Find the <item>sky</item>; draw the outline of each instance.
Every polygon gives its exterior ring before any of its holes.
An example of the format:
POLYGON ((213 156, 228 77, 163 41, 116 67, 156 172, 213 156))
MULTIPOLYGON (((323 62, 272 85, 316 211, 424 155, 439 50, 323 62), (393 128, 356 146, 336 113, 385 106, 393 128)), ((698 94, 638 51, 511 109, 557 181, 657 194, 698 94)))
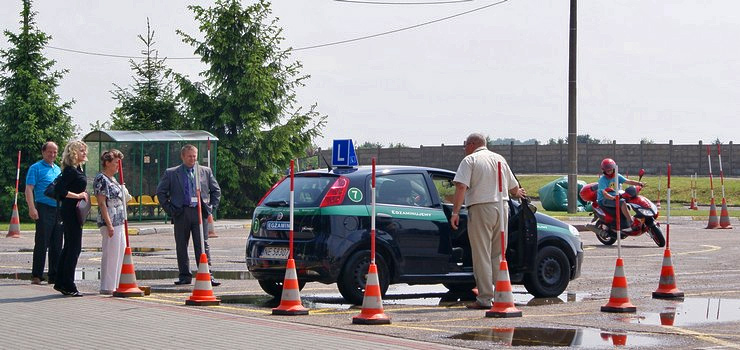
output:
MULTIPOLYGON (((285 38, 281 46, 294 48, 292 58, 303 63, 302 73, 312 76, 297 92, 300 106, 317 104, 317 110, 328 119, 316 146, 330 148, 332 139, 352 139, 356 142, 401 143, 410 147, 460 144, 470 132, 480 132, 493 138, 536 139, 545 143, 551 138, 568 138, 568 60, 569 0, 370 0, 366 1, 304 0, 273 0, 272 9, 285 38), (457 15, 462 15, 394 33, 341 44, 314 48, 309 47, 397 30, 457 15)), ((740 35, 740 0, 590 0, 578 2, 577 133, 620 143, 637 143, 644 139, 658 143, 691 144, 714 141, 735 142, 740 126, 737 116, 740 105, 740 58, 736 40, 740 35)), ((173 70, 197 79, 204 66, 194 58, 192 47, 182 43, 176 29, 198 37, 197 25, 187 4, 210 5, 212 1, 155 0, 79 1, 38 0, 33 3, 38 28, 54 37, 48 45, 58 48, 122 56, 139 56, 143 45, 136 36, 145 33, 147 16, 155 33, 155 47, 173 70)), ((85 136, 94 121, 108 121, 115 104, 110 92, 115 84, 126 86, 132 83, 129 59, 82 54, 47 47, 46 56, 57 61, 55 69, 69 69, 57 91, 64 101, 75 99, 70 114, 85 136)), ((21 0, 4 0, 0 12, 0 27, 18 33, 20 25, 21 0)), ((0 47, 9 47, 3 35, 0 47)))

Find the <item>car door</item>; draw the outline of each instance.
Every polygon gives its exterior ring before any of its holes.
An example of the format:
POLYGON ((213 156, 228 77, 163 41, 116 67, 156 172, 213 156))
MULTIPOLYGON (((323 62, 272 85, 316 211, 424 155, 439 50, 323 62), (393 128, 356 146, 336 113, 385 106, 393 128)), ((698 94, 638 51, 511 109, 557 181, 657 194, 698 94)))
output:
POLYGON ((467 210, 463 204, 459 214, 458 229, 453 230, 449 223, 454 205, 453 198, 455 192, 454 173, 430 171, 430 177, 433 187, 433 200, 436 206, 441 208, 445 216, 446 220, 440 227, 440 246, 445 254, 451 255, 450 262, 462 269, 472 269, 472 254, 467 233, 467 210))
POLYGON ((376 229, 390 235, 392 244, 396 246, 401 256, 399 263, 399 275, 437 274, 446 273, 449 255, 440 253, 440 225, 448 220, 440 207, 434 207, 427 179, 426 173, 422 172, 413 173, 396 173, 378 176, 376 182, 376 229))

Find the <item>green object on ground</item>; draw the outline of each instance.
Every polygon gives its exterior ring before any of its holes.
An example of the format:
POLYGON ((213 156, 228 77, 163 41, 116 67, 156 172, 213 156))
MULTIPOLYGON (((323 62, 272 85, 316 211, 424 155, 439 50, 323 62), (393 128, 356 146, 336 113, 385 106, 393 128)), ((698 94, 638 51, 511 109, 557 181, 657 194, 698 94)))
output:
MULTIPOLYGON (((568 180, 566 176, 553 180, 538 190, 540 200, 544 209, 550 211, 568 211, 568 180)), ((579 196, 578 199, 577 209, 579 212, 589 210, 591 210, 590 202, 585 202, 579 196)), ((581 188, 587 184, 583 181, 578 180, 578 191, 580 192, 581 188)))

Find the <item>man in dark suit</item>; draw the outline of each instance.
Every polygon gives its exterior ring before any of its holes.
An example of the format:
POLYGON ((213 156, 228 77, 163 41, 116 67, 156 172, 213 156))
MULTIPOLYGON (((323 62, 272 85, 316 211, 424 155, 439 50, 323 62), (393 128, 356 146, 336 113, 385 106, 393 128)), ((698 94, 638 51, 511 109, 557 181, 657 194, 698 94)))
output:
MULTIPOLYGON (((197 209, 198 201, 196 193, 196 178, 200 179, 202 218, 204 237, 203 245, 210 265, 211 261, 208 240, 206 219, 219 204, 221 194, 221 190, 210 168, 197 165, 198 149, 189 143, 181 148, 181 158, 183 162, 181 165, 167 169, 161 179, 157 187, 157 196, 161 205, 167 214, 173 218, 179 276, 178 280, 174 282, 176 285, 191 284, 192 276, 189 265, 189 259, 187 251, 191 235, 197 263, 201 254, 201 239, 197 209)), ((212 286, 217 286, 221 284, 212 279, 212 286)))

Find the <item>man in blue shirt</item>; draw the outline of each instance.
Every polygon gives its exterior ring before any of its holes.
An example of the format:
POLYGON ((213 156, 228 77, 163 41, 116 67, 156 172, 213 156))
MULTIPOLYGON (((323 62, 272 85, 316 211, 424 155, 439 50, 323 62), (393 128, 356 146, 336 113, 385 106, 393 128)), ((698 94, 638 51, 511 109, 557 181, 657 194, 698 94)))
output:
POLYGON ((58 146, 53 141, 48 141, 41 147, 43 159, 35 163, 29 168, 26 178, 25 195, 29 210, 29 215, 35 222, 36 227, 32 269, 32 284, 39 284, 44 280, 43 273, 48 248, 49 261, 48 276, 50 285, 55 282, 58 261, 62 247, 62 230, 57 213, 57 204, 55 200, 44 195, 44 191, 48 186, 61 172, 61 168, 54 163, 58 153, 58 146))

